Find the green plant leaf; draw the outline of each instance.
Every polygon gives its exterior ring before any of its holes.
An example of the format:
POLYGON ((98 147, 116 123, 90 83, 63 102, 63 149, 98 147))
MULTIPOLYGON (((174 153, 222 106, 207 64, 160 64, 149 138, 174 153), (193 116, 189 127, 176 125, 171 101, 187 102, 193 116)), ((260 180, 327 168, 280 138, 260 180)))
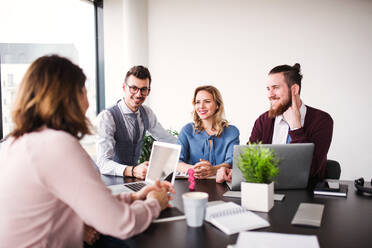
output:
POLYGON ((249 143, 248 147, 243 149, 239 157, 238 167, 241 171, 244 178, 247 182, 258 183, 263 183, 268 184, 272 182, 279 172, 278 166, 279 162, 274 151, 268 148, 262 147, 262 143, 254 144, 249 143))

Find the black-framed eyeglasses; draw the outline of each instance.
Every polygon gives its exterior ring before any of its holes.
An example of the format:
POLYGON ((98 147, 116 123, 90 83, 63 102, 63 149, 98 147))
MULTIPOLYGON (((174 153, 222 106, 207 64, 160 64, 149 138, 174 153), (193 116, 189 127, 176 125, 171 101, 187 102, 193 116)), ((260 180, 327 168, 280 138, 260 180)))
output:
POLYGON ((150 88, 149 87, 145 87, 139 88, 133 85, 128 85, 130 84, 125 83, 129 88, 129 92, 132 94, 136 94, 140 89, 141 95, 148 95, 150 91, 150 88))

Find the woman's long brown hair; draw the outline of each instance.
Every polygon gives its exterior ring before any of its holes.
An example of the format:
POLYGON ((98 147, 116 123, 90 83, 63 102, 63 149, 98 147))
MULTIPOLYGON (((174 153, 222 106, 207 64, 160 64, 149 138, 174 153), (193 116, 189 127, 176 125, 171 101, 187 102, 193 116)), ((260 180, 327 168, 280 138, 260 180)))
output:
POLYGON ((39 58, 30 65, 20 85, 12 112, 12 117, 15 127, 10 136, 17 138, 23 135, 37 130, 43 126, 57 130, 63 130, 80 139, 86 134, 90 134, 89 128, 91 125, 80 103, 86 78, 81 68, 74 64, 68 59, 55 55, 45 56, 39 58))

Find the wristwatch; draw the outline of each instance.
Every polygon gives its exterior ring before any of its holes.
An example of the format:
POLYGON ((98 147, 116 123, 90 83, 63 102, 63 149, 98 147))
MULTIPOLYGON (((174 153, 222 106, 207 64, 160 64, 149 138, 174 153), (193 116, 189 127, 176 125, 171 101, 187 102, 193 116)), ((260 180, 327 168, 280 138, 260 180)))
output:
POLYGON ((134 169, 136 166, 137 165, 133 166, 132 165, 131 176, 134 177, 135 177, 134 174, 134 169))

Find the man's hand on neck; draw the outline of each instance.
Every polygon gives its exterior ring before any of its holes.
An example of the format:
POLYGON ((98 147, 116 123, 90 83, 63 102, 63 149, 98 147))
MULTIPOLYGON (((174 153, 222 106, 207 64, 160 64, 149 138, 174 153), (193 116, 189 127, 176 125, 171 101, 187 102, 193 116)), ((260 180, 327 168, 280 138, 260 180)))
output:
POLYGON ((293 88, 291 89, 292 99, 292 103, 290 107, 283 113, 283 117, 284 119, 288 124, 290 128, 290 130, 293 130, 301 128, 301 116, 299 110, 302 104, 299 94, 297 93, 295 88, 293 88))

